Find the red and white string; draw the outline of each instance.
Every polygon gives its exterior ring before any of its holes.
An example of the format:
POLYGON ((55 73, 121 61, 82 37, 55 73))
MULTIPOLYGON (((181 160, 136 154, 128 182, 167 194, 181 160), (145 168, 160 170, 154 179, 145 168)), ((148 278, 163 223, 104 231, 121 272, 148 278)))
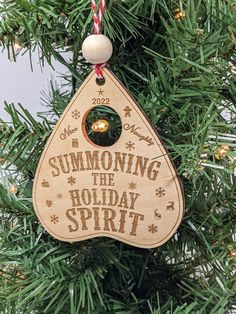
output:
MULTIPOLYGON (((91 6, 93 14, 94 28, 93 30, 94 34, 100 34, 101 32, 102 21, 106 3, 105 4, 105 0, 100 0, 100 5, 99 3, 98 11, 97 9, 95 0, 91 0, 91 6)), ((102 68, 106 66, 107 66, 106 62, 105 64, 100 64, 94 65, 94 68, 98 79, 102 79, 103 77, 102 68)))
POLYGON ((100 34, 101 32, 102 19, 103 17, 105 6, 105 0, 100 0, 100 4, 99 5, 98 10, 96 10, 96 4, 95 0, 91 0, 91 6, 93 14, 94 28, 94 34, 100 34))
POLYGON ((106 63, 102 63, 104 64, 99 64, 93 65, 92 69, 93 67, 94 71, 95 69, 96 75, 99 80, 104 78, 103 76, 103 72, 102 70, 103 68, 108 66, 108 64, 106 63))

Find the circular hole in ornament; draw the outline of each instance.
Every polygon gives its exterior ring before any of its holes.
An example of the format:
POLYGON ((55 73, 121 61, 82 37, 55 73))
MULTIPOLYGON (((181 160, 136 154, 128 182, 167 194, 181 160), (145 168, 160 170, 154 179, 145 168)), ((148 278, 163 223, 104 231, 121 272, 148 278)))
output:
POLYGON ((84 126, 83 130, 84 130, 86 138, 96 145, 104 147, 111 146, 117 142, 121 135, 122 129, 122 125, 120 117, 118 113, 113 109, 107 106, 96 106, 85 115, 83 124, 84 126))
POLYGON ((105 83, 105 78, 104 77, 102 78, 96 78, 96 84, 99 86, 103 86, 105 83))

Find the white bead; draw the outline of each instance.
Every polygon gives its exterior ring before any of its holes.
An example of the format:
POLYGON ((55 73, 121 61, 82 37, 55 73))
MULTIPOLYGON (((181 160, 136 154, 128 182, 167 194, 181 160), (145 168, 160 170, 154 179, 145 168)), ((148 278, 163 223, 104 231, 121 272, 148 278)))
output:
POLYGON ((113 49, 111 41, 105 35, 99 34, 95 34, 88 36, 84 41, 82 45, 82 53, 84 57, 89 63, 94 64, 100 64, 105 63, 109 60, 112 55, 113 49))

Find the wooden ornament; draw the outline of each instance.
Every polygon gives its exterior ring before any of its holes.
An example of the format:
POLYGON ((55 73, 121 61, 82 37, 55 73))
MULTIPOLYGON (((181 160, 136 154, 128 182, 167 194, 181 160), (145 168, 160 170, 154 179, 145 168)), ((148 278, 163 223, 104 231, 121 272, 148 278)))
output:
POLYGON ((109 38, 102 34, 95 34, 88 36, 84 41, 82 45, 82 53, 86 61, 87 61, 92 64, 101 64, 105 63, 111 58, 113 51, 112 43, 111 42, 109 38))
POLYGON ((33 191, 33 200, 36 213, 41 223, 50 234, 57 239, 69 242, 74 242, 103 236, 112 238, 137 247, 148 248, 153 248, 161 245, 173 236, 182 220, 184 203, 181 186, 174 167, 158 136, 150 124, 142 110, 112 73, 107 69, 103 69, 105 83, 102 87, 97 85, 95 71, 92 71, 75 95, 62 115, 50 137, 40 160, 35 179, 33 191), (107 148, 95 145, 89 138, 85 128, 85 123, 88 113, 98 105, 105 105, 115 110, 121 118, 122 126, 122 133, 117 142, 107 148))

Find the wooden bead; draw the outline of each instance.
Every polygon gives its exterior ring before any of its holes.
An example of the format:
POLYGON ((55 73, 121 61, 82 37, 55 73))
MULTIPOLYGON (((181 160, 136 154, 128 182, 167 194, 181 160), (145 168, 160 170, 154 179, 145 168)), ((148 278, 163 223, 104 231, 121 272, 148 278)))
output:
POLYGON ((94 64, 100 64, 105 63, 109 60, 112 55, 113 49, 111 41, 105 35, 99 34, 95 34, 88 36, 85 40, 82 45, 82 53, 84 57, 89 63, 94 64))

